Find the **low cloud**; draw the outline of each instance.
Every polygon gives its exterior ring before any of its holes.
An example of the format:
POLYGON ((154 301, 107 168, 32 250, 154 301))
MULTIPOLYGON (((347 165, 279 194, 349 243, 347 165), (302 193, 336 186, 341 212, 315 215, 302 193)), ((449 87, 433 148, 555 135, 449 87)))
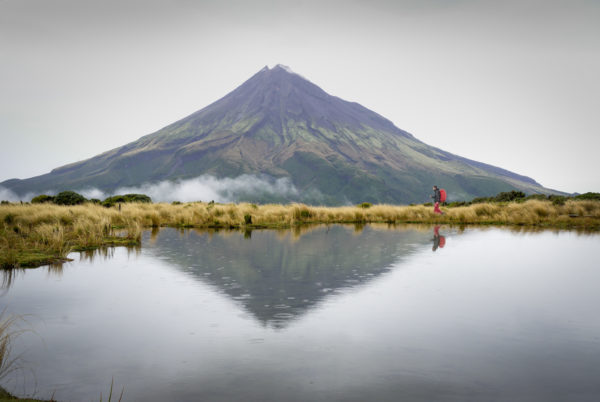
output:
POLYGON ((0 187, 0 200, 15 202, 22 200, 23 199, 10 190, 3 187, 0 187))
MULTIPOLYGON (((273 198, 298 201, 306 199, 317 200, 322 199, 322 195, 316 188, 306 192, 300 192, 287 177, 277 179, 266 175, 257 176, 244 174, 235 178, 225 178, 219 179, 213 176, 205 175, 190 179, 174 181, 163 181, 155 183, 145 183, 138 186, 121 187, 112 192, 108 192, 95 188, 82 188, 73 190, 90 199, 98 199, 102 200, 112 195, 134 193, 145 194, 151 197, 154 202, 166 202, 179 201, 183 202, 202 201, 213 201, 224 203, 250 199, 273 198)), ((41 194, 55 195, 58 191, 48 190, 39 192, 34 194, 30 193, 20 196, 5 188, 0 187, 0 200, 7 200, 13 202, 21 200, 30 201, 33 196, 41 194)))
POLYGON ((139 193, 149 195, 156 202, 165 202, 180 201, 184 202, 199 201, 234 202, 248 196, 265 195, 296 198, 298 195, 298 191, 289 178, 283 178, 275 179, 268 176, 243 175, 236 178, 228 178, 218 179, 212 176, 204 175, 196 178, 178 181, 164 181, 157 183, 151 183, 130 187, 123 187, 116 190, 114 194, 139 193))
POLYGON ((0 201, 19 202, 19 201, 28 202, 35 196, 38 194, 28 193, 27 193, 22 196, 21 196, 7 188, 0 186, 0 201))

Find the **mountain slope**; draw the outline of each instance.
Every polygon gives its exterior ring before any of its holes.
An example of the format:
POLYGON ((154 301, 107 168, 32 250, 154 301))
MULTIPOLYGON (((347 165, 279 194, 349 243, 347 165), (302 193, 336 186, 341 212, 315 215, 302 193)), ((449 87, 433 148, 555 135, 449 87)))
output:
POLYGON ((425 201, 433 183, 447 188, 452 198, 469 198, 513 189, 545 193, 549 192, 533 180, 496 167, 469 160, 425 144, 406 132, 396 127, 388 120, 356 103, 348 102, 328 94, 317 86, 283 66, 279 65, 271 69, 265 67, 228 95, 199 111, 139 140, 89 159, 55 169, 48 174, 24 180, 10 180, 0 184, 17 193, 52 191, 93 187, 109 192, 124 186, 136 186, 142 183, 191 178, 206 174, 218 177, 235 177, 245 174, 260 174, 272 177, 288 177, 299 190, 298 198, 305 201, 332 204, 367 201, 397 203, 420 202, 425 201))

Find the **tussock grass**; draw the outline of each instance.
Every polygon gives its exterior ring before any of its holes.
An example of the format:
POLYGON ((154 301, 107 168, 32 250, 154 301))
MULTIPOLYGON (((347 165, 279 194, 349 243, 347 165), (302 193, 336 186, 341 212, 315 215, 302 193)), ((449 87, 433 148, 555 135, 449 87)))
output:
POLYGON ((0 206, 0 268, 36 266, 51 263, 64 258, 70 251, 90 249, 113 244, 137 244, 141 238, 142 224, 136 219, 122 216, 117 210, 106 209, 92 204, 73 206, 61 206, 49 204, 39 204, 23 205, 11 204, 0 206), (120 232, 117 228, 124 228, 120 232))
POLYGON ((63 258, 71 251, 91 249, 107 245, 138 245, 144 228, 156 228, 164 226, 187 228, 233 228, 247 230, 255 228, 286 228, 315 223, 346 223, 355 224, 376 223, 399 224, 406 223, 471 225, 476 224, 517 225, 550 228, 573 228, 585 230, 600 230, 600 200, 569 200, 562 204, 544 200, 531 199, 524 202, 483 203, 443 208, 445 215, 434 215, 432 207, 423 205, 402 206, 386 205, 331 207, 311 206, 297 203, 286 205, 274 204, 258 205, 246 203, 232 204, 221 204, 197 202, 173 204, 125 203, 120 208, 105 208, 99 205, 90 203, 74 206, 61 206, 50 204, 9 204, 0 206, 0 266, 4 268, 41 265, 63 258))

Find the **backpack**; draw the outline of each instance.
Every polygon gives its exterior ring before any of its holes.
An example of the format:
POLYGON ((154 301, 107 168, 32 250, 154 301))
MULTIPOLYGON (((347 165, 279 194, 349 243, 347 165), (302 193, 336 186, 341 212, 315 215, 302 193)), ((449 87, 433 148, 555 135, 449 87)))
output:
POLYGON ((446 190, 442 189, 438 190, 440 191, 440 202, 442 202, 442 203, 446 201, 446 190))

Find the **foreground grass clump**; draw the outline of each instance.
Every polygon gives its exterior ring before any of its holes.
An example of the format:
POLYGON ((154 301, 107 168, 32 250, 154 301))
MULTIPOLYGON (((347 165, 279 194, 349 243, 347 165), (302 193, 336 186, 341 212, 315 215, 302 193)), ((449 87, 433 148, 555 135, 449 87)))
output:
POLYGON ((92 203, 70 206, 61 206, 47 203, 35 204, 0 204, 0 266, 5 268, 35 266, 49 263, 65 258, 69 252, 90 249, 110 245, 134 245, 139 244, 142 229, 162 226, 181 227, 247 229, 258 228, 286 228, 311 223, 386 223, 390 224, 411 223, 437 224, 441 223, 462 225, 480 224, 512 225, 593 230, 600 230, 600 201, 587 199, 581 200, 572 199, 559 203, 549 200, 531 199, 520 202, 495 202, 467 204, 443 208, 445 215, 435 215, 430 206, 422 205, 401 206, 385 205, 365 205, 338 207, 320 207, 301 204, 274 204, 258 205, 246 203, 235 204, 201 203, 123 203, 120 209, 116 207, 108 208, 92 203))
MULTIPOLYGON (((23 331, 16 329, 16 323, 22 320, 22 318, 7 314, 5 310, 0 311, 0 382, 9 374, 20 369, 19 363, 20 357, 12 355, 12 343, 23 331)), ((14 396, 9 393, 0 386, 0 402, 9 401, 23 401, 42 402, 34 399, 21 399, 14 396)))
POLYGON ((120 228, 115 226, 113 215, 118 215, 118 211, 110 210, 94 204, 87 204, 72 206, 63 206, 51 204, 33 204, 29 205, 7 204, 0 206, 0 268, 19 267, 29 267, 52 263, 65 258, 68 252, 95 248, 108 245, 132 245, 139 244, 142 228, 138 222, 119 217, 120 228))
POLYGON ((11 344, 13 340, 19 333, 15 331, 12 328, 17 320, 16 317, 6 315, 5 311, 0 311, 0 380, 4 379, 8 374, 15 370, 18 359, 11 356, 11 344))

